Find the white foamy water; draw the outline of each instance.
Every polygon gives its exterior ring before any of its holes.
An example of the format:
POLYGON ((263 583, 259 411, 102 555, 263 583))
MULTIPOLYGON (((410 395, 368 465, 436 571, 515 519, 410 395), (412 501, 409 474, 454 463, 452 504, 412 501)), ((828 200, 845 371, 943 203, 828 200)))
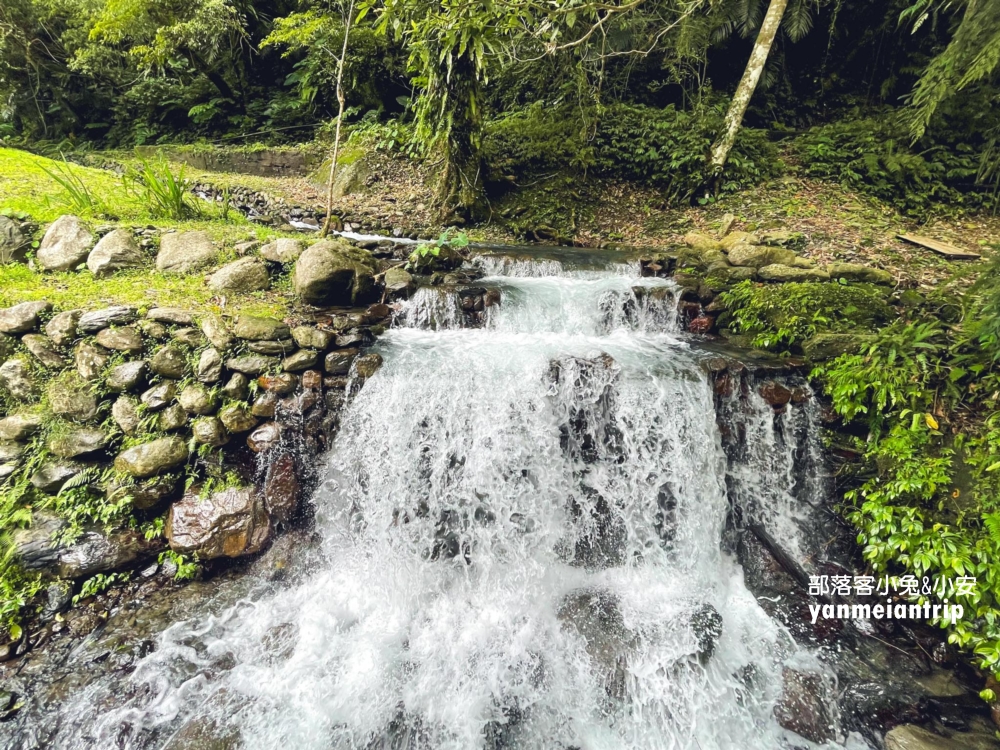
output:
MULTIPOLYGON (((212 614, 178 622, 159 636, 156 650, 142 661, 119 696, 105 683, 78 692, 66 701, 59 748, 228 748, 325 750, 329 748, 589 750, 791 748, 773 715, 785 660, 812 662, 757 605, 736 562, 719 548, 728 508, 724 454, 709 380, 677 329, 673 285, 622 271, 573 273, 548 264, 532 268, 499 262, 481 283, 500 287, 503 298, 480 329, 465 328, 453 298, 432 289, 420 293, 378 345, 386 363, 347 406, 315 500, 321 548, 295 561, 307 575, 212 614)), ((791 494, 794 482, 787 445, 756 437, 745 471, 772 471, 771 481, 791 494)), ((745 418, 764 436, 772 415, 754 408, 745 418)))

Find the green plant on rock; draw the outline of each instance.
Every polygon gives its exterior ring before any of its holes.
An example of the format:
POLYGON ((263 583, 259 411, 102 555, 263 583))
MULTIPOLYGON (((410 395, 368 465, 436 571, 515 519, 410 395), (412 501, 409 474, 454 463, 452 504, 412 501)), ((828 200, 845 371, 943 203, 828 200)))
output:
POLYGON ((197 559, 191 559, 186 556, 171 550, 164 550, 158 557, 158 563, 162 565, 168 561, 178 567, 173 579, 177 580, 189 580, 193 579, 197 576, 199 568, 197 559))
POLYGON ((106 574, 99 573, 84 581, 79 592, 73 596, 72 601, 74 605, 86 599, 99 594, 116 584, 128 582, 131 578, 131 573, 126 571, 106 574))

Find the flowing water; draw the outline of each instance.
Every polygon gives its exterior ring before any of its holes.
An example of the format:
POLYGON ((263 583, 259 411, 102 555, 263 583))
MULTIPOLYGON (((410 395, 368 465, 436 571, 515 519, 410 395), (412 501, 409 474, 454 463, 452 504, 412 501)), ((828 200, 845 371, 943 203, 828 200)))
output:
POLYGON ((65 699, 53 748, 444 749, 778 748, 810 745, 779 727, 774 717, 785 665, 816 665, 763 611, 744 585, 741 567, 721 546, 732 491, 754 499, 759 514, 792 518, 796 496, 821 491, 803 482, 794 467, 817 458, 808 411, 795 406, 780 420, 755 395, 741 413, 744 450, 727 460, 704 355, 678 330, 673 282, 638 278, 638 266, 618 265, 572 271, 559 262, 487 257, 478 262, 503 297, 479 328, 465 327, 455 296, 435 290, 420 291, 377 345, 386 362, 347 405, 315 501, 319 546, 301 551, 292 580, 263 584, 239 602, 173 623, 127 679, 99 679, 65 699))

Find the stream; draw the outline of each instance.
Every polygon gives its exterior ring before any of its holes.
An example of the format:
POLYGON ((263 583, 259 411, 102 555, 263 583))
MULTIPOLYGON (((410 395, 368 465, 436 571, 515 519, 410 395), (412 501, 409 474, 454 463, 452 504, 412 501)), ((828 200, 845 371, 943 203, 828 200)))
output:
MULTIPOLYGON (((215 750, 247 749, 492 750, 805 748, 817 746, 779 725, 776 714, 788 668, 826 674, 815 655, 792 639, 744 584, 744 570, 722 540, 735 501, 793 549, 801 532, 796 509, 819 503, 825 487, 814 398, 791 404, 780 416, 755 393, 731 395, 725 407, 740 447, 727 450, 706 362, 716 355, 679 330, 674 282, 640 277, 638 263, 583 263, 480 255, 481 284, 501 289, 503 303, 488 310, 481 327, 467 327, 454 292, 425 287, 410 300, 375 347, 386 362, 347 405, 315 496, 315 532, 286 547, 288 575, 255 574, 221 581, 201 600, 167 612, 144 651, 125 670, 107 666, 108 635, 88 637, 62 667, 81 673, 44 707, 0 729, 0 746, 9 748, 215 750)), ((828 706, 838 747, 869 747, 859 736, 840 730, 833 697, 828 706)))

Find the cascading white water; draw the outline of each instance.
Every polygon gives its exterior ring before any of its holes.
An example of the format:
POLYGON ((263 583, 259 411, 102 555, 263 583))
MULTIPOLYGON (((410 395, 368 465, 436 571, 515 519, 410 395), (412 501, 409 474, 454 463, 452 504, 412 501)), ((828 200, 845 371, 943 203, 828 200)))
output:
POLYGON ((602 274, 496 261, 484 283, 500 286, 504 298, 481 329, 461 328, 461 313, 435 290, 420 293, 377 345, 386 362, 346 408, 315 503, 322 548, 295 563, 309 570, 300 579, 218 613, 173 624, 134 672, 128 697, 113 699, 96 689, 76 695, 64 712, 87 730, 60 736, 59 748, 338 748, 451 749, 777 748, 790 746, 772 711, 781 694, 782 662, 807 659, 747 592, 739 565, 719 548, 727 511, 726 465, 708 378, 676 326, 671 283, 636 279, 637 270, 622 266, 602 274), (98 698, 116 708, 100 710, 93 705, 98 698))

